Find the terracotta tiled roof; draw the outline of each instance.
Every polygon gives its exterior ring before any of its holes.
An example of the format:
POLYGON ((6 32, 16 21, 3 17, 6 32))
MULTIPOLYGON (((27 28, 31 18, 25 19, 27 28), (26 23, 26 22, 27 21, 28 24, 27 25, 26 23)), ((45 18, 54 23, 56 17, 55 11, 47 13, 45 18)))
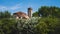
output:
POLYGON ((17 15, 19 17, 30 18, 25 14, 27 13, 21 12, 17 12, 12 15, 17 15))

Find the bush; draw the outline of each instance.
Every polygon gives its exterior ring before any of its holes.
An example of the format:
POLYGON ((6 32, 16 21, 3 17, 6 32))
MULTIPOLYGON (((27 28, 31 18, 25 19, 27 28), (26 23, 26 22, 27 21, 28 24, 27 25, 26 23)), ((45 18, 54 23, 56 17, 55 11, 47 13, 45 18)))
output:
MULTIPOLYGON (((50 18, 46 17, 48 18, 42 18, 40 19, 38 24, 36 28, 37 28, 37 32, 38 30, 40 34, 55 34, 56 32, 55 31, 57 26, 58 28, 57 24, 58 26, 59 22, 58 18, 50 18)), ((59 30, 60 30, 60 29, 59 28, 59 30)))
POLYGON ((60 25, 60 20, 58 18, 54 18, 49 17, 45 18, 37 18, 25 19, 20 19, 20 20, 5 18, 7 19, 1 19, 0 22, 0 34, 59 34, 60 32, 60 27, 59 23, 60 25))

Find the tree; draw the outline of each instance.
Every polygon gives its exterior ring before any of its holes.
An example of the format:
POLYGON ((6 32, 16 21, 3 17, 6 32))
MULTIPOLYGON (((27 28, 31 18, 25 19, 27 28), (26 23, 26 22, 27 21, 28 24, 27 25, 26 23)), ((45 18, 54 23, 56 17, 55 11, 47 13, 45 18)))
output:
POLYGON ((49 9, 47 8, 50 8, 46 6, 42 6, 42 7, 38 9, 39 14, 43 16, 44 17, 48 15, 49 13, 49 9))
POLYGON ((60 8, 53 6, 55 7, 50 7, 50 14, 54 17, 58 17, 59 19, 60 15, 60 8))
POLYGON ((11 17, 11 13, 7 11, 3 12, 0 12, 0 19, 5 18, 10 18, 11 17))
POLYGON ((46 6, 42 6, 42 7, 38 9, 39 14, 43 16, 41 17, 48 17, 46 16, 56 17, 60 17, 60 8, 54 6, 50 7, 46 6))
POLYGON ((11 16, 10 12, 6 11, 4 13, 4 18, 10 18, 11 16))
POLYGON ((39 15, 39 13, 37 12, 35 12, 31 15, 34 17, 38 17, 39 15))
POLYGON ((4 16, 3 12, 0 12, 0 19, 4 17, 4 16))

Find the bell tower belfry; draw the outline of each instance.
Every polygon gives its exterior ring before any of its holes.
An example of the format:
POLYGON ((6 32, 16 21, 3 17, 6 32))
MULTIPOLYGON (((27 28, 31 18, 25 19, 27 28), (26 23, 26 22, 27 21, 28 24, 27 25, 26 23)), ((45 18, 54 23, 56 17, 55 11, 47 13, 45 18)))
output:
POLYGON ((28 15, 30 19, 32 16, 32 8, 28 8, 28 15))

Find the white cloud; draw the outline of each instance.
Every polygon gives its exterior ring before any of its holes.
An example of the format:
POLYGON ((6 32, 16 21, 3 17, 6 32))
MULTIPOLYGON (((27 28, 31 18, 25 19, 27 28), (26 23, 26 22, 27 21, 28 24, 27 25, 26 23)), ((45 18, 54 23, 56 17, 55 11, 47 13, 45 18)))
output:
POLYGON ((8 7, 4 6, 0 6, 0 11, 9 10, 16 10, 20 8, 21 8, 20 5, 21 4, 16 4, 18 5, 8 7))
POLYGON ((0 11, 8 10, 8 8, 4 6, 0 6, 0 11))
POLYGON ((20 8, 21 8, 19 4, 16 5, 11 7, 10 9, 12 10, 16 10, 20 8))

